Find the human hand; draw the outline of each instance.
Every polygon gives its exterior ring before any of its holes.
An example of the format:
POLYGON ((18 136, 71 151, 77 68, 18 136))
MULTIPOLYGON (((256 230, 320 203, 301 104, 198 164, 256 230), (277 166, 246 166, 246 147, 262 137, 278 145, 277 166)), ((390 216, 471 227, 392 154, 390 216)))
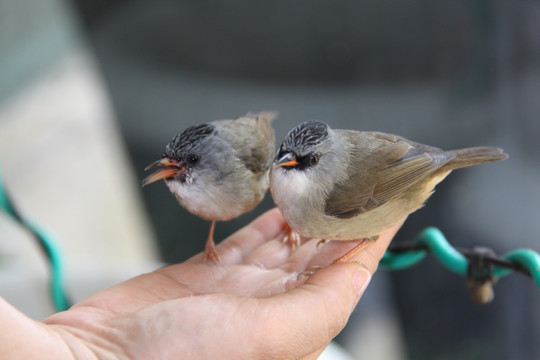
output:
POLYGON ((317 239, 312 239, 293 252, 281 240, 286 225, 278 210, 274 208, 222 242, 217 247, 221 257, 220 265, 204 264, 202 252, 183 263, 167 266, 150 273, 144 274, 97 293, 75 305, 67 311, 56 314, 39 323, 28 319, 24 324, 30 328, 20 333, 34 334, 34 348, 57 359, 90 358, 167 359, 316 359, 331 340, 343 328, 398 227, 385 231, 375 243, 354 257, 355 262, 327 265, 354 246, 356 242, 332 242, 316 249, 317 239), (324 266, 310 276, 297 275, 316 266, 324 266))

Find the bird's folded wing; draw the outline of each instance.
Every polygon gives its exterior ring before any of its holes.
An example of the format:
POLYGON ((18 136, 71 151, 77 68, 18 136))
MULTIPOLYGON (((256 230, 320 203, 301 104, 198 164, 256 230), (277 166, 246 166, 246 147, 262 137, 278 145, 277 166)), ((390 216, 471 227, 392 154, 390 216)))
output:
POLYGON ((366 149, 363 145, 352 147, 352 159, 347 170, 348 175, 346 179, 335 186, 329 194, 325 208, 325 214, 340 218, 350 218, 371 210, 383 204, 409 187, 437 170, 443 165, 452 159, 455 155, 438 149, 414 143, 399 137, 386 134, 381 134, 379 147, 367 155, 366 149))

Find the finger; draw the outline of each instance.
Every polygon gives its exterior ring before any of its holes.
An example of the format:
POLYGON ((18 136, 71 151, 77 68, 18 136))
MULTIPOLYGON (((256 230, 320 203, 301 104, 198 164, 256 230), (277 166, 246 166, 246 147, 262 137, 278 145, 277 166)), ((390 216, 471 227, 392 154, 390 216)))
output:
MULTIPOLYGON (((281 274, 273 273, 277 276, 274 280, 261 285, 259 289, 252 294, 257 297, 267 297, 285 292, 300 286, 305 282, 310 275, 302 276, 302 272, 317 272, 321 267, 325 267, 331 264, 337 258, 346 253, 359 243, 356 241, 332 241, 318 248, 319 239, 312 239, 304 244, 294 252, 284 264, 280 266, 281 274)), ((382 233, 377 240, 369 247, 354 256, 351 260, 358 262, 365 266, 371 273, 375 272, 378 264, 390 242, 399 228, 399 225, 382 233)))
POLYGON ((251 293, 252 296, 260 298, 268 297, 283 293, 303 285, 312 272, 318 271, 321 267, 325 267, 331 264, 334 260, 348 251, 356 245, 358 241, 337 241, 325 245, 325 248, 318 248, 319 239, 313 239, 305 243, 292 254, 280 267, 275 269, 264 278, 264 282, 261 281, 259 289, 251 293), (306 272, 305 276, 301 275, 306 272))
POLYGON ((301 246, 293 253, 291 255, 285 264, 281 266, 282 270, 293 273, 293 272, 298 273, 305 271, 314 258, 318 252, 317 247, 318 239, 313 239, 306 242, 301 246))
POLYGON ((266 212, 247 226, 241 229, 218 245, 218 250, 222 257, 220 264, 225 265, 238 264, 245 260, 251 253, 267 242, 280 236, 284 229, 286 223, 278 209, 274 208, 266 212))
MULTIPOLYGON (((258 247, 262 244, 274 238, 277 238, 284 229, 285 221, 277 208, 274 208, 263 214, 246 226, 239 230, 217 245, 216 248, 220 256, 220 261, 218 265, 226 266, 240 263, 258 247)), ((203 253, 199 253, 186 262, 203 263, 203 253)))
POLYGON ((324 351, 328 345, 327 343, 325 346, 319 349, 308 355, 301 358, 300 360, 315 360, 319 359, 321 355, 324 351))
POLYGON ((296 273, 287 273, 278 268, 274 269, 267 269, 261 266, 253 266, 253 264, 242 264, 226 266, 211 266, 203 264, 175 264, 155 271, 178 283, 171 285, 171 289, 155 289, 160 294, 172 294, 173 287, 185 289, 183 293, 176 292, 178 297, 194 295, 223 293, 260 298, 272 296, 289 290, 302 284, 306 280, 297 281, 298 277, 296 273))
POLYGON ((265 324, 265 330, 254 335, 264 340, 258 342, 258 346, 263 347, 259 351, 270 354, 269 358, 291 358, 293 353, 295 358, 301 358, 313 353, 324 346, 341 331, 369 281, 371 275, 363 266, 357 263, 342 263, 329 266, 316 272, 307 280, 305 284, 284 294, 261 300, 261 304, 269 305, 262 308, 258 315, 263 317, 260 321, 265 324), (273 332, 274 328, 284 329, 280 332, 273 332))
POLYGON ((270 270, 273 276, 272 280, 268 275, 266 278, 266 283, 258 282, 258 288, 251 293, 251 296, 258 298, 267 298, 284 293, 300 286, 307 280, 307 277, 299 276, 299 272, 288 272, 278 268, 270 270))
MULTIPOLYGON (((384 231, 380 234, 378 239, 368 243, 367 247, 351 258, 351 261, 357 261, 365 264, 369 270, 373 273, 376 271, 378 263, 384 254, 388 246, 401 225, 399 225, 384 231)), ((316 266, 326 266, 330 264, 335 260, 345 254, 357 245, 360 240, 353 240, 349 241, 331 241, 323 245, 321 245, 317 252, 306 266, 308 268, 316 266)))
POLYGON ((244 259, 243 264, 248 265, 252 265, 266 269, 274 269, 284 264, 289 257, 291 251, 289 246, 280 239, 271 240, 263 244, 257 248, 249 255, 244 259))
POLYGON ((393 238, 403 224, 401 224, 386 230, 380 234, 379 238, 371 245, 354 256, 350 261, 356 261, 364 264, 371 273, 374 273, 377 269, 379 262, 383 256, 393 238))

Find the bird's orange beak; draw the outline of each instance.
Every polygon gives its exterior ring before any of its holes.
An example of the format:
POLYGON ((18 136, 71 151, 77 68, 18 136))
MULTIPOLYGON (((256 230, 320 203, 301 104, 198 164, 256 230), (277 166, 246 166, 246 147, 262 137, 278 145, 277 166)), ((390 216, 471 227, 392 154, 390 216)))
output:
POLYGON ((295 166, 299 164, 295 156, 291 153, 287 153, 279 159, 275 164, 280 167, 290 167, 295 166))
POLYGON ((182 163, 165 157, 152 163, 145 168, 145 172, 157 166, 162 166, 164 167, 146 177, 143 181, 142 184, 143 187, 159 180, 166 179, 181 173, 185 171, 185 165, 182 163))

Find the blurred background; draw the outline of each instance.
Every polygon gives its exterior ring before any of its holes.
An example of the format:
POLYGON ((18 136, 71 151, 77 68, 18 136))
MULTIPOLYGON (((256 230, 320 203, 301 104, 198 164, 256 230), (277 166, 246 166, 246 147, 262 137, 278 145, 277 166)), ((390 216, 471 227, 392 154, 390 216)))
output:
MULTIPOLYGON (((539 250, 540 223, 540 5, 539 1, 463 0, 294 1, 78 0, 0 0, 0 165, 4 182, 20 209, 57 235, 65 256, 68 287, 76 301, 106 286, 164 263, 179 262, 203 250, 209 224, 184 211, 162 183, 140 189, 145 166, 160 157, 168 140, 188 126, 212 120, 235 117, 248 111, 277 110, 280 115, 274 122, 278 143, 296 124, 309 119, 323 120, 336 128, 385 131, 447 149, 478 145, 500 146, 511 156, 507 161, 456 171, 440 185, 426 207, 411 216, 394 241, 408 241, 425 226, 438 226, 456 247, 489 246, 500 254, 522 246, 539 250)), ((536 359, 540 357, 540 291, 530 279, 518 274, 501 279, 495 288, 495 301, 486 307, 472 304, 463 279, 445 270, 431 258, 410 269, 394 273, 379 270, 345 330, 336 339, 354 359, 536 359)), ((26 233, 0 213, 0 295, 31 316, 41 318, 52 312, 46 298, 47 265, 26 233)), ((216 226, 216 239, 221 240, 273 205, 269 195, 254 212, 216 226)))

